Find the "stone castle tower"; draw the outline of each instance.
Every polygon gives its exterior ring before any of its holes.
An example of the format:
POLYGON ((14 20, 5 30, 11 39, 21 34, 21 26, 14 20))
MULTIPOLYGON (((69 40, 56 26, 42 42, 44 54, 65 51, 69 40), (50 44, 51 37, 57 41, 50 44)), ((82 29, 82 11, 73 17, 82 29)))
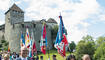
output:
POLYGON ((9 47, 10 45, 11 50, 16 51, 20 52, 18 51, 20 50, 18 50, 20 46, 19 45, 20 39, 19 38, 20 32, 22 29, 19 24, 18 26, 16 23, 24 23, 24 13, 18 6, 17 7, 15 3, 5 14, 5 41, 6 39, 9 43, 9 47))
POLYGON ((29 29, 30 37, 33 32, 34 38, 33 42, 34 41, 36 41, 36 46, 37 50, 41 51, 40 50, 40 46, 39 42, 41 38, 42 23, 43 21, 47 22, 46 23, 47 37, 48 45, 51 50, 53 47, 53 40, 51 38, 51 30, 52 26, 57 25, 57 22, 53 19, 49 19, 48 21, 44 20, 39 20, 35 21, 24 22, 24 11, 19 8, 16 4, 12 4, 14 5, 10 8, 9 9, 5 14, 5 24, 0 26, 0 33, 2 33, 2 35, 0 35, 0 37, 3 36, 4 36, 5 40, 7 40, 9 42, 10 50, 13 52, 19 52, 20 50, 20 44, 21 32, 23 32, 25 38, 26 30, 27 27, 29 29))

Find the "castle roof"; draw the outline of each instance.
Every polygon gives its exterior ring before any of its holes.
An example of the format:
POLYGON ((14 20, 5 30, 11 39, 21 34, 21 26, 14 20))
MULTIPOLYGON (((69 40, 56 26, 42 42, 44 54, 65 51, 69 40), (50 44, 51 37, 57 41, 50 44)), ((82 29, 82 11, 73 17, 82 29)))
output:
POLYGON ((14 3, 10 9, 9 7, 9 9, 5 14, 9 12, 11 10, 18 11, 19 12, 23 12, 23 13, 25 12, 21 9, 15 4, 14 3))
POLYGON ((49 18, 47 22, 50 23, 57 23, 53 18, 49 18))

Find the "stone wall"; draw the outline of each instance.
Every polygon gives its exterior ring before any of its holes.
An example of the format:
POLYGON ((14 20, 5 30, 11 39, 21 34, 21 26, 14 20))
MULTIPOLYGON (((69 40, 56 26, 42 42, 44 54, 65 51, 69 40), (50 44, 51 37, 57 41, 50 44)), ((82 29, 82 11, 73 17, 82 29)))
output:
POLYGON ((4 40, 4 30, 0 30, 0 40, 4 40))
MULTIPOLYGON (((24 38, 26 33, 26 28, 30 29, 29 30, 30 37, 31 36, 33 31, 34 38, 33 43, 35 40, 36 44, 36 47, 39 52, 40 50, 40 43, 39 42, 41 39, 42 25, 42 23, 38 23, 28 22, 24 22, 24 24, 22 23, 11 25, 11 28, 9 32, 10 35, 8 35, 9 39, 8 38, 10 48, 12 52, 19 52, 19 51, 21 47, 20 46, 21 32, 23 32, 24 38)), ((51 28, 48 24, 46 27, 47 35, 47 40, 49 48, 52 49, 53 45, 52 47, 53 43, 53 42, 51 38, 51 28)), ((6 36, 7 36, 7 35, 6 34, 6 36)))
POLYGON ((12 28, 10 34, 12 35, 9 36, 10 40, 9 41, 9 45, 12 52, 19 52, 20 51, 19 47, 20 49, 20 43, 21 33, 22 29, 21 24, 16 24, 12 25, 12 28))

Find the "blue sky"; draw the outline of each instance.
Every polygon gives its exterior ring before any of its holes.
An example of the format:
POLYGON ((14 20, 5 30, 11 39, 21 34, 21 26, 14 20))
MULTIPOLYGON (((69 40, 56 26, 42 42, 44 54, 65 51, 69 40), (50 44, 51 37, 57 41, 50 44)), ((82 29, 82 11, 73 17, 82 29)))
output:
POLYGON ((13 0, 15 1, 11 0, 0 0, 0 25, 5 23, 5 16, 4 14, 9 8, 10 7, 14 4, 14 2, 23 10, 25 11, 25 21, 29 21, 36 20, 44 19, 53 18, 59 23, 59 17, 58 19, 59 13, 60 12, 61 12, 63 17, 64 24, 68 32, 68 36, 67 37, 69 42, 71 41, 75 41, 77 43, 83 36, 90 35, 94 37, 96 39, 97 37, 105 35, 105 26, 104 28, 105 24, 105 0, 55 0, 57 1, 51 0, 13 0))

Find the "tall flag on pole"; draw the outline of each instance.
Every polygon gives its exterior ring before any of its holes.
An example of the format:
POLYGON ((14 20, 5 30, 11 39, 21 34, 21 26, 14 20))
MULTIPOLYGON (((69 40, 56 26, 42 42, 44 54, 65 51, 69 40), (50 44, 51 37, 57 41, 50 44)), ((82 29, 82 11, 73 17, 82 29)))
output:
POLYGON ((31 37, 29 49, 29 57, 32 57, 32 37, 31 37))
POLYGON ((20 42, 21 46, 21 47, 25 46, 25 41, 22 31, 21 33, 21 42, 20 40, 21 44, 20 42))
POLYGON ((42 28, 42 31, 40 43, 41 50, 43 54, 46 54, 47 40, 46 31, 46 25, 44 21, 42 28))
POLYGON ((55 43, 55 45, 54 45, 57 50, 58 48, 58 52, 61 56, 65 57, 66 55, 65 47, 68 46, 68 41, 67 41, 65 33, 66 33, 65 30, 65 28, 63 22, 61 14, 59 17, 60 19, 60 23, 57 35, 55 43))
POLYGON ((35 41, 34 41, 32 49, 32 56, 33 56, 35 52, 37 55, 37 51, 35 41))
POLYGON ((30 44, 30 38, 28 28, 26 30, 25 42, 26 47, 29 48, 30 44))

